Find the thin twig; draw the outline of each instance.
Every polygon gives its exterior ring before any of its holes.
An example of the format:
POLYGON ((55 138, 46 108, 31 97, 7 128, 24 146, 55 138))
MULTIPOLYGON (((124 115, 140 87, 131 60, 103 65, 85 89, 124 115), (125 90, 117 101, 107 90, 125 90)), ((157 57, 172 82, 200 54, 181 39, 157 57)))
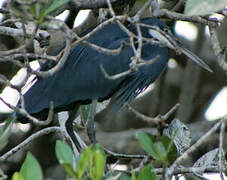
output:
POLYGON ((178 165, 184 160, 188 158, 190 153, 194 152, 199 146, 205 142, 206 142, 206 141, 209 137, 210 136, 216 131, 219 129, 222 123, 222 121, 227 121, 227 115, 223 117, 222 120, 217 123, 205 134, 194 144, 180 156, 178 157, 168 170, 167 172, 166 170, 165 178, 168 179, 173 175, 174 170, 177 166, 178 165))
MULTIPOLYGON (((105 8, 106 6, 106 0, 91 0, 93 1, 89 0, 72 0, 71 2, 73 6, 73 7, 75 10, 86 9, 90 9, 105 8)), ((109 0, 112 2, 110 3, 114 3, 121 0, 109 0)))
POLYGON ((43 121, 41 121, 38 119, 32 116, 23 108, 19 108, 12 105, 8 103, 1 97, 0 96, 0 100, 7 106, 14 111, 22 115, 33 123, 40 126, 45 126, 51 123, 49 122, 52 122, 53 118, 53 105, 54 104, 50 103, 50 108, 48 114, 47 120, 43 121))
POLYGON ((162 118, 167 119, 179 108, 180 104, 178 103, 170 109, 162 118))
POLYGON ((0 26, 3 26, 9 24, 13 24, 17 22, 20 22, 22 20, 18 19, 7 19, 5 20, 1 22, 0 21, 0 26))
POLYGON ((80 37, 74 33, 74 35, 76 35, 77 41, 78 39, 77 44, 79 40, 83 42, 82 43, 92 48, 101 53, 104 53, 108 55, 117 55, 122 52, 123 48, 125 47, 126 43, 122 42, 119 48, 115 49, 110 49, 103 47, 97 45, 89 42, 84 39, 85 38, 80 38, 80 37))
MULTIPOLYGON (((137 62, 141 59, 142 51, 143 42, 142 38, 143 40, 142 36, 141 27, 137 24, 136 23, 136 27, 138 35, 138 48, 136 49, 135 58, 136 56, 135 60, 136 58, 136 63, 135 64, 139 63, 137 62)), ((134 44, 133 41, 132 43, 134 44)))
POLYGON ((223 155, 223 143, 225 131, 226 123, 223 119, 222 121, 219 135, 219 161, 218 163, 220 176, 222 180, 224 180, 223 169, 223 165, 226 165, 224 164, 226 163, 223 164, 223 159, 224 161, 225 162, 223 155))
POLYGON ((8 60, 9 59, 11 59, 11 61, 14 60, 24 60, 25 58, 24 56, 25 54, 29 61, 30 60, 42 60, 57 61, 56 57, 55 56, 43 55, 30 53, 26 53, 24 54, 20 52, 21 53, 16 52, 18 54, 11 54, 15 52, 7 52, 7 51, 5 52, 0 52, 0 58, 2 55, 2 58, 4 58, 8 60), (8 54, 10 55, 7 55, 8 54))
POLYGON ((105 152, 106 154, 107 152, 107 155, 113 156, 113 157, 121 159, 143 159, 149 157, 146 155, 132 155, 117 153, 113 152, 103 147, 103 148, 105 152))
MULTIPOLYGON (((191 174, 195 173, 193 172, 200 173, 217 173, 218 171, 218 167, 216 166, 209 166, 204 169, 204 167, 190 167, 178 166, 180 167, 176 167, 173 172, 173 175, 186 174, 190 173, 191 174)), ((169 171, 169 168, 154 168, 153 170, 155 171, 156 175, 162 175, 164 171, 169 171)), ((139 167, 132 170, 136 173, 139 173, 143 167, 142 165, 141 167, 139 167)), ((224 170, 224 172, 227 172, 227 167, 225 167, 224 170)), ((129 174, 131 174, 131 171, 126 171, 129 174)), ((122 171, 123 172, 125 173, 125 171, 122 171)))
MULTIPOLYGON (((178 166, 180 167, 176 167, 173 172, 174 175, 180 174, 195 173, 193 172, 201 173, 199 172, 208 173, 217 173, 218 171, 218 167, 214 166, 212 166, 206 167, 205 171, 203 167, 188 167, 178 166)), ((159 168, 161 169, 155 169, 153 170, 157 173, 155 174, 162 174, 163 172, 163 168, 159 168)), ((227 170, 226 166, 224 169, 225 173, 227 170)), ((169 171, 169 168, 166 168, 166 171, 169 171)))
POLYGON ((225 62, 226 54, 226 50, 223 48, 221 48, 218 38, 216 29, 214 27, 210 26, 209 25, 209 29, 211 41, 212 47, 216 56, 217 56, 218 63, 221 68, 226 72, 227 72, 227 63, 225 62))
POLYGON ((2 56, 0 56, 0 62, 10 62, 19 67, 22 68, 24 67, 24 64, 19 61, 12 61, 12 59, 8 57, 2 56))
POLYGON ((138 23, 141 17, 146 9, 149 8, 149 7, 151 3, 151 1, 149 0, 143 5, 143 7, 139 9, 137 13, 134 15, 132 19, 133 19, 133 21, 138 23))
POLYGON ((119 73, 115 75, 109 75, 106 71, 102 64, 100 64, 100 69, 101 71, 104 75, 104 77, 110 80, 115 80, 125 76, 131 73, 136 71, 139 67, 151 65, 152 64, 159 59, 159 56, 156 56, 156 57, 150 60, 145 61, 141 59, 140 60, 138 64, 134 64, 133 66, 131 65, 129 70, 119 73))
POLYGON ((2 84, 6 86, 11 87, 13 89, 17 90, 19 92, 20 91, 20 87, 16 85, 13 85, 4 75, 0 74, 0 84, 2 84))
POLYGON ((105 78, 112 80, 115 80, 125 76, 131 73, 132 72, 134 72, 130 69, 121 73, 119 73, 115 75, 109 75, 104 68, 102 64, 100 64, 100 69, 102 73, 103 73, 105 78))
MULTIPOLYGON (((11 27, 0 26, 0 34, 11 36, 16 37, 24 37, 24 33, 22 29, 11 28, 11 27)), ((40 33, 42 34, 46 34, 43 36, 48 37, 50 36, 48 32, 41 30, 40 29, 36 35, 37 37, 35 38, 39 38, 40 34, 40 33)), ((28 31, 27 34, 27 35, 29 39, 32 35, 32 32, 28 31)))
POLYGON ((113 17, 105 21, 97 26, 90 32, 84 36, 78 39, 77 38, 73 39, 72 47, 73 46, 74 46, 80 42, 87 39, 103 28, 107 25, 114 22, 118 20, 122 20, 122 21, 126 20, 126 16, 115 16, 117 17, 113 17))
POLYGON ((25 147, 28 144, 41 136, 54 132, 60 132, 62 131, 60 127, 50 127, 43 129, 31 135, 31 136, 24 140, 24 141, 1 156, 0 157, 0 162, 3 162, 7 160, 7 158, 8 158, 17 152, 21 149, 25 147))
POLYGON ((165 115, 159 115, 156 117, 152 118, 143 114, 141 114, 141 113, 137 111, 128 104, 126 104, 127 108, 135 114, 136 114, 136 116, 140 117, 143 121, 151 123, 158 124, 161 122, 165 122, 177 109, 180 105, 178 102, 177 104, 170 109, 165 115))
POLYGON ((218 23, 217 20, 211 19, 208 20, 199 16, 187 16, 183 14, 169 11, 170 10, 165 9, 161 9, 157 8, 158 9, 154 9, 153 14, 156 17, 160 17, 158 18, 165 17, 169 19, 176 20, 186 21, 191 22, 198 23, 211 26, 212 27, 216 27, 218 23))
MULTIPOLYGON (((116 21, 119 26, 123 31, 127 33, 130 38, 132 38, 136 35, 135 34, 128 30, 129 29, 125 27, 117 17, 114 11, 111 3, 110 0, 106 0, 108 5, 109 10, 113 18, 117 20, 116 21)), ((124 21, 125 20, 127 19, 128 21, 130 18, 126 16, 125 17, 124 21)))
POLYGON ((8 56, 13 54, 22 53, 22 52, 25 48, 25 45, 21 45, 20 47, 13 49, 5 51, 0 51, 0 56, 8 56))

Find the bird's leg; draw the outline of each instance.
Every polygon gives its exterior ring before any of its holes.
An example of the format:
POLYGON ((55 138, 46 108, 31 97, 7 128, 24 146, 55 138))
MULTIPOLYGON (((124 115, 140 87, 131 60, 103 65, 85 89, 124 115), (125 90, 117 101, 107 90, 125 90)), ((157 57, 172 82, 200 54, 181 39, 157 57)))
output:
POLYGON ((68 119, 67 119, 65 124, 66 130, 71 139, 78 150, 80 152, 82 148, 78 140, 78 139, 74 133, 73 126, 73 122, 77 114, 77 113, 79 106, 76 106, 69 114, 69 115, 68 119))
POLYGON ((87 130, 87 134, 91 143, 94 144, 96 143, 95 126, 94 128, 94 118, 96 110, 97 100, 93 100, 91 106, 90 111, 88 117, 87 128, 86 126, 87 130))

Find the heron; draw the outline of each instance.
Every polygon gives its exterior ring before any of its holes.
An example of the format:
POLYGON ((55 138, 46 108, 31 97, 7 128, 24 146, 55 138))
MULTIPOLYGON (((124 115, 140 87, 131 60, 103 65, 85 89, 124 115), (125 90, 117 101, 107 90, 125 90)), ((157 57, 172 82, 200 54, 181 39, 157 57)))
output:
MULTIPOLYGON (((168 48, 177 48, 192 60, 208 71, 212 71, 206 63, 192 52, 190 51, 173 36, 168 26, 163 22, 156 18, 148 17, 140 20, 140 24, 144 24, 140 26, 141 36, 145 39, 151 38, 165 44, 160 45, 151 41, 142 40, 141 58, 145 65, 140 66, 135 70, 125 75, 115 79, 107 78, 102 71, 102 67, 108 75, 111 76, 130 70, 132 63, 132 58, 135 54, 130 42, 130 36, 115 22, 106 25, 86 40, 90 43, 93 43, 99 46, 111 49, 119 48, 124 41, 125 46, 119 54, 113 55, 100 52, 82 42, 75 45, 71 50, 66 62, 61 69, 51 76, 45 78, 37 77, 36 81, 33 85, 24 95, 24 106, 27 112, 32 115, 37 116, 44 113, 48 113, 50 102, 54 102, 54 112, 68 111, 77 108, 81 105, 90 103, 94 100, 101 102, 112 97, 114 100, 112 107, 115 110, 119 110, 126 103, 130 103, 139 94, 146 89, 149 85, 155 81, 167 66, 168 58, 168 48), (145 63, 152 61, 152 63, 145 63), (151 27, 159 28, 156 29, 151 27)), ((136 49, 139 45, 139 33, 134 23, 126 22, 125 27, 135 35, 134 45, 136 49)), ((77 148, 80 149, 78 143, 73 134, 73 120, 66 120, 66 129, 73 140, 77 148)), ((49 67, 48 61, 41 66, 41 71, 47 70, 49 67)), ((91 28, 88 32, 92 31, 91 28)), ((19 119, 24 119, 20 117, 19 119)))

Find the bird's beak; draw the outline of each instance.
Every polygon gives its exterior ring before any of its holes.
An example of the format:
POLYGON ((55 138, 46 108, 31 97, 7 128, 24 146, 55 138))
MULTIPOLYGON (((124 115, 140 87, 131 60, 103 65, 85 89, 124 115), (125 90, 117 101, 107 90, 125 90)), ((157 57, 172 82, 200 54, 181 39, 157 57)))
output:
POLYGON ((158 31, 155 29, 149 29, 149 34, 156 38, 158 40, 165 45, 170 48, 174 50, 178 53, 182 53, 186 55, 188 57, 193 61, 200 65, 203 68, 209 71, 209 72, 213 72, 211 68, 200 58, 191 51, 184 46, 169 30, 168 34, 167 32, 158 31))

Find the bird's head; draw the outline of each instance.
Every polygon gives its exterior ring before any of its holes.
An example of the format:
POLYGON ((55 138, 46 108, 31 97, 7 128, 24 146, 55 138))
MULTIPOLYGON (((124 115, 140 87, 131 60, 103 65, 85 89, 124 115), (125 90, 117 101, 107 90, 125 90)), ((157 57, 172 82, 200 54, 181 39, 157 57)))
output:
POLYGON ((191 51, 184 46, 172 33, 169 27, 164 23, 158 19, 156 18, 145 18, 142 22, 143 24, 148 25, 146 28, 150 37, 155 39, 162 43, 165 46, 176 51, 176 52, 185 54, 191 60, 195 62, 205 69, 211 72, 212 72, 211 68, 200 58, 191 51))

